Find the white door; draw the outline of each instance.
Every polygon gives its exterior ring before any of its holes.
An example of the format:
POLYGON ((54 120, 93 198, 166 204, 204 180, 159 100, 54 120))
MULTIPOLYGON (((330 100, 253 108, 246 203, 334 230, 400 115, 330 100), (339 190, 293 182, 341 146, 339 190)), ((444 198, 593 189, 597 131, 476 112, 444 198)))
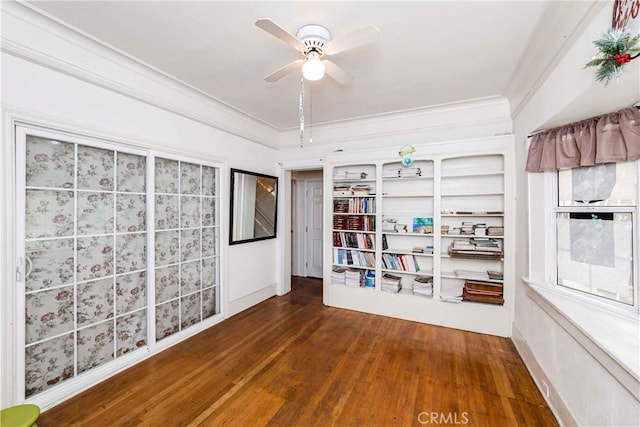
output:
POLYGON ((322 211, 323 207, 323 181, 319 179, 306 180, 305 203, 306 216, 305 233, 306 248, 305 255, 305 275, 308 277, 314 277, 321 278, 323 274, 322 249, 323 229, 322 211))

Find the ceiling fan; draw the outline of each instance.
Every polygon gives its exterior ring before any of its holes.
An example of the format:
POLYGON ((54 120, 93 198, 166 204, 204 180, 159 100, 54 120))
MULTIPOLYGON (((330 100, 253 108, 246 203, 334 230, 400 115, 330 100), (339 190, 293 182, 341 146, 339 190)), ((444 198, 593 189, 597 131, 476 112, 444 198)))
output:
POLYGON ((346 85, 352 80, 352 76, 326 57, 336 54, 377 41, 378 31, 374 26, 370 25, 338 39, 331 40, 331 35, 327 28, 316 24, 305 25, 298 30, 294 36, 269 19, 259 19, 254 24, 261 29, 296 49, 301 55, 301 59, 297 59, 265 77, 265 81, 270 82, 278 81, 286 75, 300 68, 305 79, 313 81, 321 79, 326 74, 340 84, 346 85))

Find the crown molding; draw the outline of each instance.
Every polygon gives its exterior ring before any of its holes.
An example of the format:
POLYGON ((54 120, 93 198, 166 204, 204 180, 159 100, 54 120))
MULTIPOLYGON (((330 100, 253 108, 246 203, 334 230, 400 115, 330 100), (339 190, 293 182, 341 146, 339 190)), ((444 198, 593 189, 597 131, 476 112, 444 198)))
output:
POLYGON ((518 116, 556 68, 561 59, 565 57, 595 17, 606 7, 612 7, 612 2, 592 1, 578 2, 550 2, 533 32, 535 35, 523 50, 515 72, 505 88, 504 94, 511 102, 513 120, 518 116))
MULTIPOLYGON (((487 136, 499 133, 512 133, 512 123, 509 111, 509 101, 502 97, 491 97, 430 107, 366 117, 356 119, 313 126, 313 146, 376 140, 394 137, 419 138, 423 140, 426 134, 433 134, 438 140, 437 134, 444 132, 450 134, 443 139, 451 139, 451 132, 459 133, 458 137, 464 138, 464 134, 472 133, 477 136, 479 129, 488 129, 482 135, 487 136)), ((280 149, 300 147, 299 129, 288 129, 280 133, 280 149)))
POLYGON ((2 2, 0 6, 2 14, 2 31, 0 41, 0 51, 17 57, 166 111, 271 148, 277 148, 279 130, 223 103, 216 99, 130 56, 70 27, 29 5, 19 2, 2 2))

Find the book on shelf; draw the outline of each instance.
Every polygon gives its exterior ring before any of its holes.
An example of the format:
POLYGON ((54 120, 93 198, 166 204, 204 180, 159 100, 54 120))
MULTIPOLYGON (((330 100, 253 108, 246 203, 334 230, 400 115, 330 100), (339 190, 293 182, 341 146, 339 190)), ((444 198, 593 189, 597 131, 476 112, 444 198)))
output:
POLYGON ((429 234, 433 233, 433 217, 413 217, 413 227, 412 229, 414 233, 418 233, 429 234))
POLYGON ((418 272, 420 271, 420 267, 414 255, 410 255, 387 253, 382 253, 382 260, 383 268, 393 270, 401 271, 418 272))
POLYGON ((373 215, 369 216, 355 215, 333 215, 333 226, 334 230, 344 230, 367 231, 375 231, 375 218, 373 215))
POLYGON ((360 249, 368 249, 372 250, 375 249, 374 239, 372 235, 370 234, 351 232, 343 232, 333 231, 333 246, 336 247, 357 248, 360 249))

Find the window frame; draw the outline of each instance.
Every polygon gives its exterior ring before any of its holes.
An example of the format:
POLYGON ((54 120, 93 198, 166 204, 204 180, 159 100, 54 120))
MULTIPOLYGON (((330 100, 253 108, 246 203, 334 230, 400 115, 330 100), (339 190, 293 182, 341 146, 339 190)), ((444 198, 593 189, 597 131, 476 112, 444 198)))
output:
POLYGON ((549 286, 553 289, 563 294, 582 301, 597 305, 621 314, 629 314, 636 315, 640 314, 640 291, 638 262, 640 258, 639 247, 640 233, 638 219, 638 205, 640 198, 640 161, 636 161, 636 184, 635 205, 615 206, 608 205, 598 206, 560 206, 559 194, 560 170, 550 173, 548 198, 547 199, 551 209, 548 210, 550 216, 549 220, 548 241, 552 249, 549 253, 549 258, 547 262, 549 286), (632 277, 633 295, 632 304, 614 300, 588 292, 559 284, 558 233, 558 215, 561 213, 628 213, 632 215, 632 277))

